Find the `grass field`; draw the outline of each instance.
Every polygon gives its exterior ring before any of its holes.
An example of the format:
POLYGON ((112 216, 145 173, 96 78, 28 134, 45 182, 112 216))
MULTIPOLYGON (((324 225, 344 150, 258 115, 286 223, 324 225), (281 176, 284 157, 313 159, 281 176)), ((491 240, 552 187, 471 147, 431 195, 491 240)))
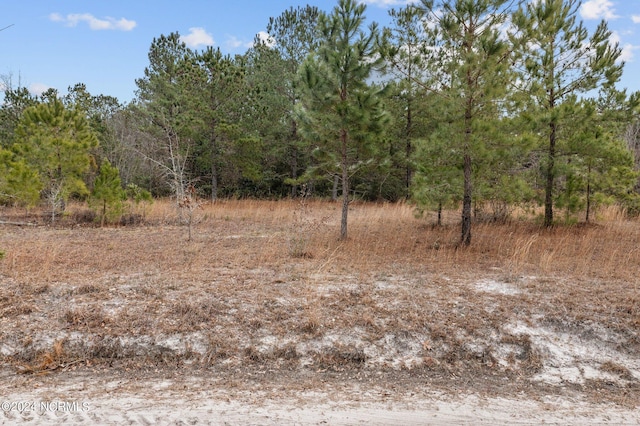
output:
MULTIPOLYGON (((6 254, 0 262, 0 359, 6 379, 43 374, 64 374, 68 371, 115 371, 132 376, 153 370, 238 376, 243 371, 262 371, 298 378, 287 382, 292 389, 329 380, 372 380, 418 387, 426 382, 444 389, 471 388, 497 394, 521 392, 532 396, 573 391, 592 399, 636 406, 640 400, 640 221, 627 219, 614 209, 601 211, 594 224, 543 229, 532 219, 514 219, 506 224, 474 223, 472 246, 459 248, 458 212, 446 212, 444 226, 434 228, 432 218, 416 218, 411 206, 404 204, 353 204, 349 216, 349 239, 339 241, 339 205, 320 201, 241 201, 204 204, 195 213, 191 241, 170 202, 157 201, 148 209, 142 224, 104 227, 74 223, 85 207, 74 204, 60 223, 31 226, 1 225, 0 247, 6 254)), ((15 222, 40 222, 37 216, 4 209, 0 219, 15 222)))

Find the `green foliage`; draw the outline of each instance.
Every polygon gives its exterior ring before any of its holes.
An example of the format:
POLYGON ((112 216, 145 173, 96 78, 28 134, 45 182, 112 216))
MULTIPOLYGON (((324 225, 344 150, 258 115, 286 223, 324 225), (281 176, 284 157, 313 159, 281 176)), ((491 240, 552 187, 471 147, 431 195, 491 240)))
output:
POLYGON ((595 100, 583 100, 573 106, 571 123, 566 125, 569 131, 566 137, 566 160, 558 165, 557 174, 564 179, 555 198, 558 207, 567 209, 567 213, 574 213, 585 208, 587 222, 590 217, 590 210, 598 205, 611 204, 619 200, 630 199, 627 195, 631 193, 639 175, 634 169, 634 160, 633 155, 620 137, 620 128, 615 122, 626 121, 629 115, 623 106, 627 101, 623 96, 619 101, 620 109, 608 104, 607 109, 600 109, 603 105, 595 100))
POLYGON ((640 216, 640 194, 634 191, 623 195, 622 199, 618 200, 623 208, 624 208, 626 212, 629 217, 636 217, 640 216))
POLYGON ((198 68, 196 55, 181 39, 179 33, 172 33, 167 36, 163 35, 153 40, 149 52, 149 66, 144 70, 145 77, 137 80, 139 102, 135 110, 144 126, 143 130, 149 137, 147 143, 137 149, 138 153, 158 167, 165 178, 165 185, 172 193, 177 203, 184 198, 184 190, 189 180, 189 162, 194 149, 195 139, 202 124, 200 116, 200 100, 202 89, 200 82, 202 70, 198 68))
POLYGON ((35 206, 39 201, 42 188, 42 184, 37 173, 23 160, 16 160, 14 154, 7 150, 0 149, 0 202, 4 204, 18 206, 28 208, 35 206))
POLYGON ((218 196, 218 191, 221 181, 225 184, 231 183, 226 180, 232 173, 228 170, 236 164, 230 161, 228 154, 233 148, 242 132, 238 123, 243 123, 243 115, 238 112, 251 108, 251 102, 241 106, 242 102, 248 100, 245 85, 245 69, 242 62, 227 55, 223 55, 220 50, 209 47, 202 52, 196 53, 193 73, 195 85, 200 89, 195 93, 191 103, 196 112, 194 119, 198 127, 193 137, 196 142, 194 153, 196 161, 197 170, 202 171, 199 176, 208 175, 211 186, 211 199, 215 200, 218 196))
POLYGON ((317 7, 307 5, 303 7, 290 8, 278 16, 269 18, 266 29, 269 37, 256 37, 254 45, 243 57, 245 78, 241 101, 246 114, 237 121, 247 136, 259 138, 261 147, 259 167, 262 179, 248 181, 257 192, 278 196, 298 197, 297 180, 310 162, 310 148, 307 140, 300 137, 298 121, 294 113, 295 106, 298 102, 300 93, 296 89, 296 77, 299 66, 311 52, 316 50, 321 40, 317 35, 317 22, 322 14, 317 7))
POLYGON ((125 196, 128 202, 128 208, 129 214, 133 216, 138 215, 143 218, 145 217, 145 207, 153 203, 153 198, 151 193, 147 190, 133 183, 129 183, 125 189, 125 196))
MULTIPOLYGON (((103 95, 94 96, 88 92, 86 85, 82 83, 77 84, 68 88, 68 94, 63 97, 62 101, 68 109, 76 109, 80 110, 87 120, 99 140, 98 152, 97 157, 107 157, 111 156, 118 150, 119 138, 115 133, 113 126, 109 124, 113 119, 115 115, 122 111, 122 106, 115 97, 103 95)), ((115 157, 112 162, 117 159, 115 157)))
MULTIPOLYGON (((500 29, 507 19, 509 3, 503 0, 458 1, 454 2, 423 0, 420 6, 423 39, 429 48, 424 51, 428 61, 427 80, 423 80, 423 90, 434 91, 438 94, 440 121, 431 139, 436 143, 436 153, 445 153, 445 163, 454 157, 461 171, 462 209, 461 243, 469 245, 471 241, 471 214, 475 180, 484 177, 492 162, 491 150, 505 148, 503 142, 506 135, 493 130, 500 127, 499 117, 504 113, 500 108, 506 94, 506 88, 510 78, 511 49, 507 41, 500 37, 500 29)), ((439 205, 449 199, 451 187, 451 174, 436 162, 434 166, 423 167, 422 170, 440 177, 438 185, 444 192, 437 201, 439 205)), ((432 191, 420 191, 419 195, 426 201, 435 199, 432 191)), ((424 179, 418 178, 420 184, 424 179)))
POLYGON ((431 87, 427 45, 433 45, 423 29, 424 10, 411 4, 402 9, 389 11, 394 26, 384 29, 380 50, 386 64, 385 72, 394 78, 390 85, 391 89, 387 101, 388 108, 393 117, 393 123, 388 132, 393 141, 390 145, 390 152, 392 159, 392 176, 401 177, 404 182, 404 196, 410 196, 410 185, 416 169, 411 158, 415 150, 416 139, 428 137, 432 122, 432 93, 426 93, 425 87, 431 87))
POLYGON ((138 186, 138 185, 131 183, 133 184, 128 184, 125 190, 126 198, 130 200, 136 204, 143 202, 149 202, 149 203, 153 202, 153 198, 150 192, 145 189, 138 186))
POLYGON ((82 82, 71 87, 60 100, 55 89, 34 97, 24 88, 6 87, 0 118, 0 203, 31 208, 44 196, 54 216, 70 197, 85 198, 98 169, 93 158, 109 159, 101 167, 89 199, 102 221, 114 221, 127 205, 132 213, 151 200, 151 193, 183 200, 188 182, 197 182, 199 190, 217 196, 297 197, 304 182, 314 195, 342 195, 341 237, 345 237, 349 202, 354 198, 396 200, 410 196, 420 212, 462 206, 462 243, 470 242, 472 213, 492 212, 490 219, 505 219, 515 206, 537 202, 545 204, 545 223, 551 224, 554 206, 565 209, 568 219, 583 218, 601 204, 622 203, 631 213, 640 212, 638 135, 625 135, 629 123, 637 123, 640 95, 614 90, 623 70, 619 47, 610 43, 610 32, 604 22, 590 34, 578 19, 580 0, 556 0, 513 2, 504 0, 423 0, 391 12, 391 27, 380 31, 375 24, 365 27, 365 1, 342 0, 327 14, 312 6, 290 8, 267 22, 268 38, 258 38, 245 55, 227 56, 218 49, 190 50, 177 32, 153 39, 144 76, 137 80, 137 98, 124 108, 112 96, 92 96, 82 82), (119 179, 126 184, 129 203, 123 205, 119 179), (628 147, 636 152, 635 164, 628 147))
POLYGON ((317 155, 318 166, 330 173, 335 173, 337 163, 342 187, 342 205, 341 238, 346 238, 348 206, 350 199, 350 179, 377 156, 378 143, 389 118, 381 101, 385 90, 367 83, 373 71, 381 66, 382 61, 377 49, 376 41, 379 36, 377 25, 372 23, 367 34, 363 31, 365 6, 353 0, 340 0, 330 15, 322 15, 319 20, 319 30, 322 42, 318 50, 310 55, 301 67, 299 74, 302 97, 298 116, 304 133, 308 140, 318 144, 317 155))
POLYGON ((17 138, 12 147, 18 159, 22 160, 38 174, 47 199, 52 208, 52 219, 55 218, 55 211, 72 195, 83 197, 89 194, 84 178, 94 165, 93 158, 89 151, 98 145, 98 140, 83 114, 78 109, 68 109, 58 98, 53 98, 48 101, 27 108, 21 117, 16 132, 17 138))
POLYGON ((121 217, 123 210, 123 202, 126 198, 126 192, 122 187, 118 169, 112 166, 108 160, 104 159, 99 169, 99 173, 94 182, 94 187, 89 200, 90 207, 96 212, 102 227, 106 222, 110 223, 117 222, 121 217))
POLYGON ((38 99, 30 94, 27 88, 23 87, 14 89, 10 88, 4 89, 4 100, 0 108, 0 147, 9 148, 15 140, 15 131, 24 110, 38 103, 38 99))
MULTIPOLYGON (((609 29, 603 20, 590 37, 582 22, 576 21, 581 3, 579 0, 548 0, 523 3, 513 15, 513 22, 516 29, 511 39, 519 53, 518 67, 520 76, 517 81, 521 86, 530 116, 537 125, 535 131, 546 143, 546 156, 543 166, 544 187, 545 225, 550 226, 553 222, 553 206, 559 182, 558 178, 567 140, 572 137, 571 132, 563 132, 562 127, 570 124, 574 109, 573 105, 577 96, 598 88, 611 89, 621 76, 623 65, 618 59, 622 53, 618 45, 611 45, 609 29)), ((567 177, 563 204, 571 208, 577 208, 572 175, 567 177)))
POLYGON ((441 127, 430 139, 421 139, 416 141, 417 147, 414 157, 417 168, 412 187, 412 196, 417 205, 418 210, 421 214, 425 209, 437 209, 445 207, 450 207, 462 200, 461 196, 463 185, 463 177, 460 171, 460 164, 459 153, 450 147, 445 136, 448 132, 441 127))

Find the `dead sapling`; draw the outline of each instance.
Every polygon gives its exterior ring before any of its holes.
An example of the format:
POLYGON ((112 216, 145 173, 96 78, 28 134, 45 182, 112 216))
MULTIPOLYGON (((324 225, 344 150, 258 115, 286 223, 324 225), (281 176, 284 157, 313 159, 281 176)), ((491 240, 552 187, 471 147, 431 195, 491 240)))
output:
POLYGON ((318 219, 313 217, 309 204, 310 191, 304 183, 301 188, 297 204, 293 213, 293 222, 290 230, 290 234, 288 243, 289 255, 298 258, 309 258, 313 257, 312 253, 309 251, 309 247, 312 235, 319 230, 322 226, 326 224, 328 217, 318 219))
POLYGON ((179 200, 178 204, 181 214, 182 219, 185 221, 188 227, 188 241, 192 241, 192 228, 194 223, 194 219, 195 213, 197 209, 201 208, 201 204, 198 200, 196 190, 193 184, 189 184, 185 189, 181 200, 179 200))

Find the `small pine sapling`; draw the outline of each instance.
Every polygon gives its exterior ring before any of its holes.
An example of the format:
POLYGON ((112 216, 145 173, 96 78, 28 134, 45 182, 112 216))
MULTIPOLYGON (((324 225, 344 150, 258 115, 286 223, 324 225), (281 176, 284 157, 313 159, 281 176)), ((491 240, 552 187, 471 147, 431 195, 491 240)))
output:
POLYGON ((95 180, 93 189, 89 201, 91 208, 95 210, 102 226, 107 222, 117 222, 122 215, 123 207, 123 202, 126 198, 126 194, 121 185, 121 181, 117 167, 112 166, 106 158, 102 163, 100 167, 99 173, 95 180))

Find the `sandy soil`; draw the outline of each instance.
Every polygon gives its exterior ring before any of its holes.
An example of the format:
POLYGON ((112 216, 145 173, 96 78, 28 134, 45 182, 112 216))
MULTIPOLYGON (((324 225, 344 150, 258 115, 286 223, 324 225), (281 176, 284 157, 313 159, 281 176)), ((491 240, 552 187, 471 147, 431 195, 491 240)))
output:
MULTIPOLYGON (((80 369, 41 376, 16 376, 13 372, 4 370, 2 375, 4 383, 0 398, 2 405, 1 424, 25 424, 186 425, 323 425, 471 425, 480 424, 503 425, 551 424, 574 425, 640 425, 640 411, 629 405, 593 402, 578 392, 558 388, 546 394, 535 391, 535 399, 523 391, 512 395, 496 396, 496 392, 473 392, 472 384, 451 376, 450 381, 435 378, 431 387, 429 377, 416 377, 406 373, 393 374, 371 380, 355 380, 345 381, 343 377, 305 378, 261 371, 231 375, 213 371, 195 373, 187 369, 182 372, 155 370, 133 378, 124 370, 80 369)), ((511 389, 510 384, 505 383, 505 389, 511 389)))

